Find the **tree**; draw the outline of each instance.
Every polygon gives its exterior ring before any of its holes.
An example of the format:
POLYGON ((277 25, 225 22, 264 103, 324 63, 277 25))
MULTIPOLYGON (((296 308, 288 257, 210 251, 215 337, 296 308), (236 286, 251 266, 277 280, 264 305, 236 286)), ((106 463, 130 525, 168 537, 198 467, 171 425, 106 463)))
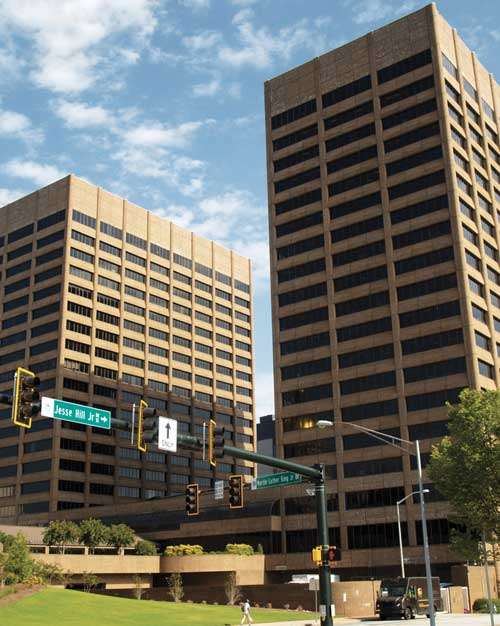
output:
POLYGON ((89 593, 93 591, 97 586, 100 582, 99 578, 95 574, 91 572, 82 572, 82 581, 83 587, 85 592, 89 593))
POLYGON ((135 534, 133 530, 127 525, 123 523, 115 524, 110 526, 108 533, 108 541, 109 545, 116 547, 119 552, 122 547, 123 548, 133 545, 135 540, 135 534))
POLYGON ((157 554, 157 549, 156 544, 150 541, 146 540, 139 540, 135 546, 135 550, 137 555, 148 556, 153 556, 157 554))
MULTIPOLYGON (((428 473, 436 488, 450 501, 452 520, 464 526, 469 537, 482 537, 491 544, 497 577, 497 586, 500 593, 500 556, 498 546, 500 534, 500 491, 498 487, 500 483, 500 391, 464 389, 460 395, 458 405, 448 405, 449 422, 448 427, 450 434, 442 439, 440 443, 433 447, 428 473)), ((471 542, 462 537, 462 544, 470 546, 471 542)), ((454 543, 460 543, 460 539, 454 543)))
POLYGON ((102 545, 106 545, 108 543, 109 531, 108 527, 103 524, 101 520, 89 518, 80 522, 79 527, 80 540, 85 546, 89 547, 91 553, 94 553, 95 547, 102 545))
POLYGON ((77 524, 73 522, 64 520, 52 521, 43 533, 43 544, 50 546, 58 546, 60 553, 65 554, 65 546, 72 544, 78 543, 80 538, 80 532, 77 524))
POLYGON ((233 571, 229 573, 226 579, 225 586, 225 592, 228 604, 233 605, 237 603, 241 598, 241 590, 237 583, 236 572, 233 571))
POLYGON ((24 536, 18 533, 9 543, 6 555, 3 559, 3 576, 6 584, 12 584, 24 582, 29 579, 33 572, 33 562, 30 556, 27 542, 24 536))
POLYGON ((180 573, 173 573, 167 577, 167 582, 170 594, 175 602, 180 602, 184 595, 182 577, 180 573))

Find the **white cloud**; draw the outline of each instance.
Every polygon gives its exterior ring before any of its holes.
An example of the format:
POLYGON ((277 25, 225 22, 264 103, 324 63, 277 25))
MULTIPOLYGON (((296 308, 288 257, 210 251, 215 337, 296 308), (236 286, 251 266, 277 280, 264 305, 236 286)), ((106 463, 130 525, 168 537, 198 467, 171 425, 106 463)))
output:
POLYGON ((141 124, 124 132, 123 138, 129 145, 146 147, 159 146, 174 148, 183 148, 189 145, 195 133, 203 126, 203 122, 186 122, 176 127, 169 127, 158 122, 147 123, 141 124))
POLYGON ((43 186, 60 179, 67 175, 53 166, 34 162, 28 160, 24 161, 20 159, 12 159, 3 165, 2 170, 8 175, 12 177, 26 179, 38 186, 43 186))
POLYGON ((23 114, 12 111, 4 110, 0 109, 0 136, 7 137, 17 138, 27 142, 28 143, 40 143, 43 139, 43 131, 34 128, 29 118, 23 114))
POLYGON ((126 34, 129 40, 141 46, 149 39, 156 26, 155 10, 159 0, 94 0, 83 3, 79 0, 66 0, 62 3, 58 0, 3 0, 0 4, 0 28, 8 32, 21 35, 23 39, 22 50, 29 50, 29 63, 33 67, 30 76, 37 85, 61 93, 78 93, 92 86, 102 74, 104 64, 108 64, 108 70, 115 69, 120 62, 129 63, 138 51, 132 49, 127 53, 122 49, 109 47, 110 39, 126 34), (105 50, 104 43, 109 44, 105 50))
POLYGON ((256 416, 259 417, 271 414, 275 414, 274 399, 274 380, 272 371, 257 371, 255 377, 256 411, 256 416))
POLYGON ((257 3, 259 1, 257 0, 230 0, 231 4, 235 5, 236 6, 243 6, 243 7, 252 5, 257 3))
POLYGON ((416 0, 409 0, 395 5, 387 0, 356 0, 358 1, 347 0, 346 4, 351 7, 354 15, 353 20, 356 24, 364 24, 374 22, 379 22, 386 19, 409 13, 415 9, 418 3, 416 0))
POLYGON ((289 60, 294 52, 298 49, 314 50, 318 45, 319 35, 308 26, 307 20, 302 20, 293 25, 282 28, 275 34, 271 33, 267 27, 256 28, 252 22, 253 12, 249 9, 243 9, 236 14, 233 19, 237 30, 237 36, 239 43, 238 47, 221 46, 218 53, 219 60, 227 65, 235 67, 252 66, 258 69, 262 69, 270 67, 276 59, 289 60))
POLYGON ((182 37, 182 44, 192 52, 198 52, 203 50, 207 50, 212 48, 221 41, 222 37, 219 32, 206 30, 194 35, 182 37))
POLYGON ((211 82, 205 83, 195 84, 193 87, 193 96, 198 97, 211 97, 215 95, 220 91, 221 87, 221 83, 219 79, 213 79, 211 82))
POLYGON ((12 202, 17 199, 27 195, 27 192, 22 191, 18 190, 13 190, 4 188, 0 188, 0 208, 12 202))
POLYGON ((109 111, 100 106, 92 106, 82 102, 60 100, 54 103, 54 111, 64 122, 68 128, 75 128, 79 129, 83 128, 103 126, 110 126, 113 122, 113 116, 109 111))

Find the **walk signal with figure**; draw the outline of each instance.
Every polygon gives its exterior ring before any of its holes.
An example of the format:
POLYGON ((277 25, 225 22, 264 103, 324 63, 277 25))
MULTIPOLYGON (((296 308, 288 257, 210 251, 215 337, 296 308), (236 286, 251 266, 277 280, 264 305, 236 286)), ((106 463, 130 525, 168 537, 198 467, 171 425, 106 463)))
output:
POLYGON ((243 475, 231 475, 229 478, 229 497, 230 509, 243 508, 244 504, 244 493, 243 489, 244 485, 243 480, 243 475))
POLYGON ((190 484, 186 486, 185 498, 186 502, 186 512, 188 516, 194 516, 199 515, 199 484, 190 484))
POLYGON ((336 560, 336 546, 330 546, 328 550, 327 557, 330 564, 336 560))
POLYGON ((154 425, 148 419, 156 417, 157 412, 156 408, 150 407, 147 402, 141 399, 139 406, 138 426, 137 435, 137 449, 146 453, 147 447, 144 441, 145 438, 150 439, 150 431, 154 425), (146 433, 144 432, 147 427, 146 433))
POLYGON ((40 382, 39 377, 33 372, 18 366, 15 373, 14 386, 14 392, 12 398, 12 422, 17 426, 30 429, 32 424, 32 418, 40 413, 41 409, 39 388, 40 382))
POLYGON ((221 458, 224 456, 225 434, 225 427, 221 426, 218 426, 214 420, 210 420, 208 426, 208 458, 209 462, 212 467, 216 467, 216 458, 221 458))

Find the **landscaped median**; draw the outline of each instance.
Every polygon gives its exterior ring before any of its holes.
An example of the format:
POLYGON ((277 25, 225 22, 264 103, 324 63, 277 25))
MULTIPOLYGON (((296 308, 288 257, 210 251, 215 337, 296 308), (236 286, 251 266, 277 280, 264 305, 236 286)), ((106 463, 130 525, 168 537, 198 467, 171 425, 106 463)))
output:
MULTIPOLYGON (((7 606, 0 608, 2 626, 51 626, 62 622, 66 626, 94 626, 99 623, 108 626, 200 626, 219 626, 239 624, 241 617, 241 610, 237 607, 218 606, 186 603, 159 602, 108 597, 87 593, 60 589, 48 588, 7 606)), ((264 623, 303 620, 314 621, 311 613, 264 609, 252 609, 253 623, 264 623)))

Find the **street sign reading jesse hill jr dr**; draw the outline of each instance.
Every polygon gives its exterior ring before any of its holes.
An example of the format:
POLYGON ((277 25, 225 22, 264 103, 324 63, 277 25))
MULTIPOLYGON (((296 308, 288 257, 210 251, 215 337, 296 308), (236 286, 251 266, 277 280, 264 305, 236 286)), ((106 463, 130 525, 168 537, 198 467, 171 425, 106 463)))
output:
POLYGON ((53 418, 105 429, 111 429, 111 412, 107 410, 45 397, 42 397, 41 404, 41 416, 46 417, 53 418))

